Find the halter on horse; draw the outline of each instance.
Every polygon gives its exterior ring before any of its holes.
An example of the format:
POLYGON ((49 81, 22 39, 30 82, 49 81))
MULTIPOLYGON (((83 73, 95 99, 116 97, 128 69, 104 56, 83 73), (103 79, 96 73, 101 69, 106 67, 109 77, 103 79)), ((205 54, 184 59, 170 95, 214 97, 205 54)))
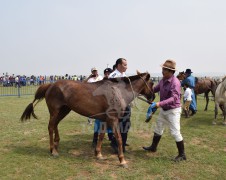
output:
MULTIPOLYGON (((58 126, 59 122, 72 110, 86 117, 92 117, 100 120, 106 122, 108 126, 111 126, 118 143, 118 157, 121 165, 127 168, 127 164, 124 158, 122 147, 122 141, 119 126, 119 119, 123 114, 127 106, 140 94, 144 96, 148 101, 152 101, 155 97, 152 88, 153 84, 150 80, 150 73, 138 73, 138 75, 121 78, 116 78, 104 80, 93 83, 83 83, 76 81, 64 80, 60 80, 52 84, 45 84, 40 86, 36 92, 33 102, 29 104, 22 114, 21 119, 22 120, 30 119, 31 115, 35 118, 38 118, 34 113, 34 108, 37 103, 44 98, 48 107, 50 115, 49 125, 48 126, 50 141, 50 151, 54 157, 58 155, 57 147, 58 148, 60 137, 59 138, 58 126)), ((105 133, 104 129, 100 134, 98 142, 95 150, 95 154, 98 159, 103 159, 101 152, 101 146, 105 133)))

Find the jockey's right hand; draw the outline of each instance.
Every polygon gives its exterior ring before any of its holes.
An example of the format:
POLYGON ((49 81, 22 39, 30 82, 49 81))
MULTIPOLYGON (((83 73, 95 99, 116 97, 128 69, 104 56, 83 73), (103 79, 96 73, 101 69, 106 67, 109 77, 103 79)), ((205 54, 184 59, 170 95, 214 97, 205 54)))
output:
POLYGON ((156 111, 157 110, 156 103, 152 103, 149 107, 146 115, 146 119, 145 122, 149 122, 151 120, 152 116, 156 111))

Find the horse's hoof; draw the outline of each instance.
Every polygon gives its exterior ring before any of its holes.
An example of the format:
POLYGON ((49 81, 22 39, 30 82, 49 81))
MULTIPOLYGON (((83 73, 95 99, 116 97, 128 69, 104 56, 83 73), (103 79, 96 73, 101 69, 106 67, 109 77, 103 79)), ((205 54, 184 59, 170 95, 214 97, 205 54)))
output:
POLYGON ((212 122, 212 125, 216 125, 216 122, 212 122))
POLYGON ((52 151, 52 156, 55 157, 59 157, 59 153, 55 151, 52 151))
POLYGON ((128 164, 126 163, 122 164, 119 165, 124 168, 128 168, 128 164))
POLYGON ((59 154, 52 154, 53 158, 58 158, 59 156, 59 154))
POLYGON ((58 145, 54 145, 54 147, 57 151, 58 148, 58 145))

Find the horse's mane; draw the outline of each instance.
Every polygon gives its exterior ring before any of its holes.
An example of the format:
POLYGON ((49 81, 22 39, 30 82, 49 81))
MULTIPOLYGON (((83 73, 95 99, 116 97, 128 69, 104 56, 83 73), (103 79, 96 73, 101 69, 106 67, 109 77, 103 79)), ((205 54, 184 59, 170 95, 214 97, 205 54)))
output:
POLYGON ((150 75, 147 71, 146 73, 139 73, 141 74, 125 77, 124 77, 108 78, 110 79, 106 78, 103 79, 103 80, 91 83, 91 84, 95 85, 94 84, 99 86, 100 85, 104 84, 105 83, 116 83, 123 82, 127 84, 128 84, 132 81, 139 79, 142 77, 144 77, 146 75, 145 79, 144 80, 146 81, 150 79, 150 75))
POLYGON ((222 83, 226 78, 226 77, 225 75, 222 79, 222 83))
POLYGON ((139 78, 144 76, 147 75, 145 79, 146 80, 148 80, 150 78, 150 74, 148 73, 142 73, 138 75, 136 75, 125 77, 119 77, 107 79, 103 79, 103 81, 105 81, 118 82, 122 81, 126 83, 130 83, 130 81, 133 81, 139 79, 139 78))

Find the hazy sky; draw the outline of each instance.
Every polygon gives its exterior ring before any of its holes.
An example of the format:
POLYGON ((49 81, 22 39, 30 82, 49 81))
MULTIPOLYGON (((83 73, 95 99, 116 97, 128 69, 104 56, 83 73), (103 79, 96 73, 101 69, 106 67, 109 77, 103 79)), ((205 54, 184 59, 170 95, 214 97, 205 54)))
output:
POLYGON ((9 74, 44 75, 85 74, 89 74, 92 67, 99 68, 100 75, 108 63, 110 68, 120 56, 128 60, 128 68, 127 73, 135 74, 136 68, 142 72, 147 71, 152 74, 155 73, 161 73, 161 69, 160 65, 168 58, 174 59, 177 63, 177 67, 179 71, 191 68, 193 72, 198 73, 214 72, 226 74, 226 0, 221 0, 111 0, 0 0, 0 75, 5 72, 9 72, 9 74))

